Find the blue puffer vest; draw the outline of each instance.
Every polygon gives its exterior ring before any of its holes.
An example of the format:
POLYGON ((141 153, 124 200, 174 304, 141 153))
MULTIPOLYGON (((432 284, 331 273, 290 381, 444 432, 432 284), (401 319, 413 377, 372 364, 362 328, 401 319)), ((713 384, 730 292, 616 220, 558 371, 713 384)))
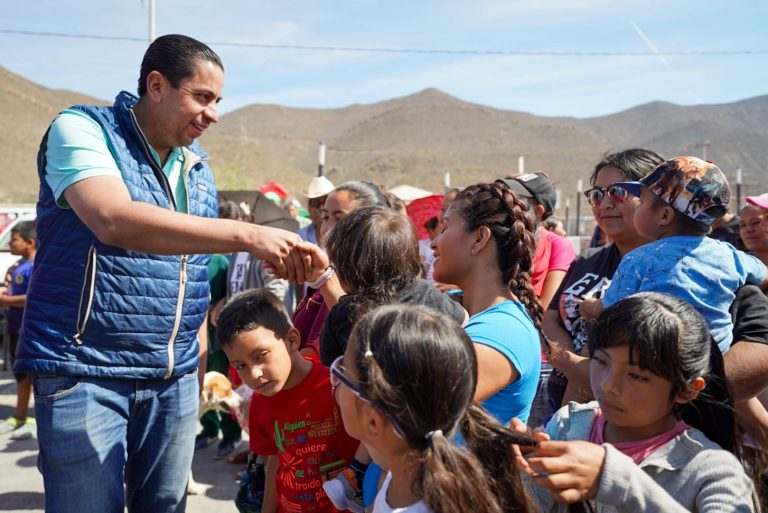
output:
MULTIPOLYGON (((46 132, 37 155, 40 190, 37 211, 38 250, 29 290, 15 369, 20 372, 119 378, 167 378, 188 373, 196 369, 198 348, 196 335, 205 315, 209 300, 207 273, 208 255, 163 256, 140 253, 101 243, 72 210, 59 208, 45 178, 46 132)), ((123 91, 117 97, 113 107, 77 106, 72 108, 88 113, 102 127, 132 199, 170 209, 175 208, 167 181, 149 152, 149 145, 139 129, 131 110, 138 98, 123 91)), ((217 216, 217 195, 211 171, 205 161, 206 156, 195 142, 185 149, 185 178, 189 214, 208 217, 217 216)))

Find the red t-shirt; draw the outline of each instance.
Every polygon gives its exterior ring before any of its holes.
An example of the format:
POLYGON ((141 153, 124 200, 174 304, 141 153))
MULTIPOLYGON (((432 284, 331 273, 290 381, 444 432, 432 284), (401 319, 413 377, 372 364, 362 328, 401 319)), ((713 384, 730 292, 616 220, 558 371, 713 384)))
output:
POLYGON ((536 244, 536 250, 533 261, 534 270, 532 276, 532 284, 534 292, 537 296, 541 295, 547 274, 552 271, 567 271, 576 256, 572 246, 566 239, 546 230, 542 228, 536 244))
POLYGON ((568 271, 572 262, 576 259, 576 254, 571 243, 563 237, 551 232, 548 232, 548 236, 551 241, 551 256, 548 271, 568 271))
POLYGON ((536 243, 536 249, 533 261, 533 273, 531 279, 533 289, 536 296, 540 296, 542 291, 545 279, 549 269, 552 247, 552 243, 547 229, 539 228, 539 237, 536 243))
POLYGON ((301 383, 272 397, 253 394, 250 406, 250 451, 262 455, 278 455, 279 459, 276 481, 278 512, 283 513, 316 512, 329 513, 337 512, 322 489, 322 483, 350 464, 359 442, 353 439, 345 432, 340 412, 332 394, 328 369, 318 362, 312 360, 311 370, 301 383))

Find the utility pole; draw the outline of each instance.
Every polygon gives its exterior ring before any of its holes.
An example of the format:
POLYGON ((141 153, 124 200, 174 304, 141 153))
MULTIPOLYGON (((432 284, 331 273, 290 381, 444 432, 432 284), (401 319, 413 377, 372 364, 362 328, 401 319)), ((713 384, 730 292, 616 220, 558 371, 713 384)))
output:
POLYGON ((576 217, 575 226, 576 236, 580 236, 580 211, 582 191, 583 184, 582 179, 578 179, 577 182, 576 208, 576 217))
POLYGON ((320 142, 318 149, 318 176, 320 177, 324 176, 325 157, 326 153, 326 147, 324 142, 320 142))
POLYGON ((703 142, 694 144, 696 148, 702 148, 702 160, 707 161, 707 147, 711 145, 711 141, 709 140, 704 140, 703 142))
POLYGON ((155 0, 149 0, 149 35, 148 33, 149 45, 155 40, 155 32, 156 34, 155 25, 155 0))

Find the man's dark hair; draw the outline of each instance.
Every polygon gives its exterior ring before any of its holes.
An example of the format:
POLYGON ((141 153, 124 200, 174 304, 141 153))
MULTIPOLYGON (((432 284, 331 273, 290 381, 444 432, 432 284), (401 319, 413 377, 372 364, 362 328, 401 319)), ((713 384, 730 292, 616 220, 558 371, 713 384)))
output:
POLYGON ((217 328, 217 333, 221 346, 228 346, 239 334, 262 327, 273 331, 277 337, 282 338, 286 337, 292 325, 287 312, 282 301, 269 291, 264 289, 253 289, 234 296, 227 304, 220 315, 217 328))
POLYGON ((173 87, 177 88, 182 80, 194 75, 199 61, 211 62, 223 70, 223 65, 220 58, 213 50, 203 43, 187 36, 175 34, 160 36, 152 42, 145 53, 142 61, 138 86, 138 96, 142 96, 147 92, 146 83, 148 75, 153 71, 158 71, 167 79, 173 87))
POLYGON ((28 242, 34 241, 37 242, 36 237, 36 228, 35 221, 21 221, 11 228, 11 234, 16 233, 23 239, 28 242))

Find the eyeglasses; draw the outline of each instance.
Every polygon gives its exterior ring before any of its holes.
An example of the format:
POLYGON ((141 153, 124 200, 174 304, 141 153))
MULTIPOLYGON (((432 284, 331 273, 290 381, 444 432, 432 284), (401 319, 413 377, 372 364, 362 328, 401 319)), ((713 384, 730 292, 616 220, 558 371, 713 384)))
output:
POLYGON ((391 414, 389 414, 385 408, 376 402, 366 394, 348 377, 344 373, 342 364, 343 354, 333 361, 330 367, 330 381, 334 395, 339 385, 343 384, 350 389, 350 391, 362 400, 370 404, 382 412, 392 425, 397 436, 401 438, 405 438, 405 433, 391 414))
POLYGON ((308 206, 312 208, 319 209, 320 209, 324 206, 326 197, 321 197, 319 198, 313 198, 308 200, 308 206))
POLYGON ((606 194, 608 195, 611 200, 616 203, 620 203, 625 201, 629 195, 628 191, 623 187, 616 185, 612 185, 606 188, 596 187, 583 192, 592 207, 599 207, 606 194))

